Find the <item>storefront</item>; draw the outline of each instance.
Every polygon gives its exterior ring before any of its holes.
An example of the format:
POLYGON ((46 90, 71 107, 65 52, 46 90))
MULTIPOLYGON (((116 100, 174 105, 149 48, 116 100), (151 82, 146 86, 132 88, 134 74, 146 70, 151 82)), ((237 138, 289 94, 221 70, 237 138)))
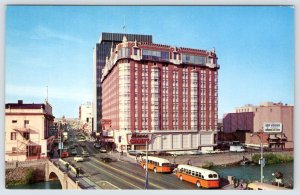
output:
POLYGON ((184 151, 197 150, 201 147, 201 150, 212 150, 215 145, 215 131, 203 131, 198 132, 188 131, 167 131, 145 132, 137 132, 139 133, 128 131, 118 131, 116 130, 113 137, 116 144, 116 149, 119 151, 133 150, 137 150, 146 151, 146 141, 149 144, 148 149, 150 151, 184 151))

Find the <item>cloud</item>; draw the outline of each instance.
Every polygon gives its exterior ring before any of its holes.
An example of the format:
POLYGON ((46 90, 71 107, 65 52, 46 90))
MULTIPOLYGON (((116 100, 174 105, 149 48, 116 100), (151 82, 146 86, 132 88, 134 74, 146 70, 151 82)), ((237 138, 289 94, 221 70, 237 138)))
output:
POLYGON ((30 36, 31 39, 37 40, 54 39, 58 39, 63 41, 67 41, 79 43, 83 43, 83 39, 82 41, 81 39, 70 35, 55 31, 46 27, 42 26, 36 26, 38 27, 34 28, 34 32, 33 35, 30 36))
MULTIPOLYGON (((48 97, 50 102, 52 100, 50 99, 62 100, 66 100, 74 102, 80 102, 87 101, 92 99, 92 95, 90 91, 88 89, 76 88, 50 87, 48 87, 48 97)), ((46 86, 37 86, 19 85, 7 84, 6 87, 5 92, 6 90, 6 96, 28 97, 36 98, 45 99, 47 95, 47 90, 46 86)))

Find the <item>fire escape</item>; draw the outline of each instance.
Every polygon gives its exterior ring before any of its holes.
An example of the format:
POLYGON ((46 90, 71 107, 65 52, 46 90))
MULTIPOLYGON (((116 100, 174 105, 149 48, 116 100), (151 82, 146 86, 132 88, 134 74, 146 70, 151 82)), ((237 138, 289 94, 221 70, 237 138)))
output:
POLYGON ((30 156, 29 152, 30 154, 29 148, 32 146, 37 146, 37 144, 32 141, 31 136, 34 131, 34 130, 31 129, 29 125, 26 124, 25 123, 23 127, 15 127, 12 129, 20 135, 21 136, 16 136, 17 142, 16 150, 12 152, 17 154, 18 155, 22 154, 23 155, 30 156))

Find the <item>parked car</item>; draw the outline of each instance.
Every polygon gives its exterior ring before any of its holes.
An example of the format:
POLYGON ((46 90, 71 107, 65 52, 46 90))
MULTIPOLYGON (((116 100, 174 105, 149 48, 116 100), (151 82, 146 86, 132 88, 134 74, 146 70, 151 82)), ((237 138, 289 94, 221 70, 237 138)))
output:
POLYGON ((74 161, 79 162, 83 162, 84 160, 84 158, 82 156, 78 155, 77 155, 74 157, 74 161))
POLYGON ((72 149, 71 152, 72 155, 77 155, 77 153, 76 149, 72 149))
POLYGON ((95 143, 93 144, 94 148, 98 148, 97 149, 101 147, 99 143, 95 143))
POLYGON ((62 151, 61 156, 61 158, 65 158, 70 156, 69 155, 68 151, 62 151))
POLYGON ((230 147, 230 151, 233 152, 244 152, 245 150, 245 149, 242 145, 238 145, 234 146, 232 144, 230 147))
POLYGON ((108 163, 112 162, 112 159, 107 157, 105 158, 101 158, 102 161, 106 163, 108 163))
POLYGON ((85 157, 89 157, 89 153, 86 151, 82 151, 82 156, 85 157))
POLYGON ((106 153, 108 151, 104 148, 101 148, 99 151, 102 153, 106 153))
POLYGON ((142 155, 145 153, 134 150, 129 150, 128 153, 130 155, 136 156, 137 155, 142 155))

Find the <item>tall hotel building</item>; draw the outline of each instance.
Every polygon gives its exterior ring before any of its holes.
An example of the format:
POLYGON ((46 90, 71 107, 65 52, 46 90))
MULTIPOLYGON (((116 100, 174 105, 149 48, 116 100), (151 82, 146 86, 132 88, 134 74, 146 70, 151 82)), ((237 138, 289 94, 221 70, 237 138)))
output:
POLYGON ((129 34, 115 33, 107 33, 103 32, 99 40, 94 49, 93 55, 94 73, 93 72, 94 78, 94 82, 97 86, 94 86, 95 91, 94 95, 93 112, 93 119, 94 117, 93 124, 94 122, 93 127, 94 131, 98 131, 101 129, 102 109, 101 110, 102 102, 102 89, 101 84, 102 70, 105 64, 107 55, 110 58, 111 48, 115 48, 117 44, 121 43, 124 35, 126 35, 127 39, 130 41, 136 41, 134 40, 145 42, 152 42, 152 36, 150 35, 129 34))
POLYGON ((218 96, 218 70, 217 57, 215 51, 210 51, 171 46, 144 42, 130 41, 124 36, 123 42, 119 44, 111 51, 110 56, 106 58, 106 63, 102 73, 102 110, 103 118, 112 120, 110 133, 114 138, 118 150, 144 150, 146 142, 141 138, 152 139, 149 145, 149 151, 175 151, 194 150, 198 149, 203 150, 211 150, 215 144, 217 130, 218 96))

